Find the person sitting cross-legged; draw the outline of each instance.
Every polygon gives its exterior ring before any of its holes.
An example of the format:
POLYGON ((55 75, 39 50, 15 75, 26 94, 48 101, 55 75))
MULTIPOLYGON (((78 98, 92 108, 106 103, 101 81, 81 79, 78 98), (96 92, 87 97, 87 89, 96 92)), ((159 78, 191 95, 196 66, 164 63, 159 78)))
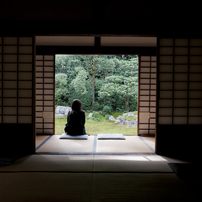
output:
POLYGON ((67 123, 65 128, 65 132, 69 135, 74 135, 72 136, 79 135, 86 135, 85 126, 85 113, 82 109, 82 104, 80 100, 78 99, 74 99, 71 105, 72 111, 69 112, 67 116, 67 123))

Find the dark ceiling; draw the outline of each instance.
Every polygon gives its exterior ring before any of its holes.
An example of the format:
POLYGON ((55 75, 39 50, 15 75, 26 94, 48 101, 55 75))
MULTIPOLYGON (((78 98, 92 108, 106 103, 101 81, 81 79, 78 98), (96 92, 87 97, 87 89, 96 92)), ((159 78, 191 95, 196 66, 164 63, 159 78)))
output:
POLYGON ((178 3, 170 1, 145 1, 123 0, 125 1, 109 0, 96 1, 90 0, 56 0, 51 0, 47 1, 39 0, 16 0, 5 0, 0 2, 0 13, 1 33, 6 34, 17 33, 22 34, 34 34, 38 35, 49 34, 57 34, 61 35, 72 34, 89 34, 106 35, 117 34, 132 35, 156 35, 188 37, 191 36, 200 37, 202 33, 201 28, 201 8, 200 4, 183 3, 178 3))

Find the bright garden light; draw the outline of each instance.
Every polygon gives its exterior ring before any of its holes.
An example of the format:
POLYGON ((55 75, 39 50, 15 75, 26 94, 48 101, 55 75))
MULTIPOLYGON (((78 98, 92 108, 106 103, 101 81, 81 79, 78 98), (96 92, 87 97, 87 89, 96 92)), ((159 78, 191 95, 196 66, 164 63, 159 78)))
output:
MULTIPOLYGON (((55 62, 55 106, 61 106, 70 107, 73 99, 78 99, 82 101, 82 107, 86 114, 86 131, 90 134, 94 134, 103 133, 107 131, 111 133, 121 133, 131 135, 137 135, 137 120, 138 88, 138 55, 56 55, 55 62)), ((58 134, 64 133, 64 126, 67 120, 66 113, 62 119, 60 115, 55 115, 60 117, 55 119, 55 133, 58 134)), ((57 112, 59 112, 57 107, 57 112)))

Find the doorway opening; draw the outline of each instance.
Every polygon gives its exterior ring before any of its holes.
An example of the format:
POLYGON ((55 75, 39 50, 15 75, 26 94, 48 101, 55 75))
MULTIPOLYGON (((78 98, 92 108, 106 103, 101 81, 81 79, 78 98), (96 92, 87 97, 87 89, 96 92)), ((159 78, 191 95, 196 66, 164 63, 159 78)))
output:
POLYGON ((86 132, 91 135, 103 134, 120 133, 124 135, 137 135, 138 97, 138 55, 55 55, 55 107, 56 105, 55 114, 55 134, 60 135, 64 132, 65 123, 67 122, 67 117, 68 113, 71 109, 71 104, 72 100, 77 99, 81 100, 82 104, 82 108, 85 112, 86 116, 86 122, 85 124, 86 132))
MULTIPOLYGON (((98 74, 94 87, 95 92, 94 101, 92 101, 92 97, 88 93, 91 86, 92 93, 92 86, 89 80, 87 67, 83 68, 82 65, 78 66, 74 66, 73 73, 74 77, 69 81, 68 92, 63 91, 63 98, 56 105, 63 106, 64 96, 68 94, 67 107, 69 107, 72 100, 81 96, 80 100, 82 101, 84 110, 86 111, 86 120, 97 125, 103 120, 111 124, 123 126, 113 121, 106 120, 112 115, 115 119, 118 118, 114 114, 125 112, 125 114, 131 111, 137 119, 137 126, 134 131, 135 126, 123 125, 127 128, 133 129, 132 134, 128 134, 124 131, 127 137, 136 137, 136 143, 140 141, 149 148, 149 152, 145 150, 141 152, 154 153, 155 137, 155 127, 156 119, 155 115, 156 109, 156 67, 155 44, 155 40, 152 38, 137 37, 119 37, 118 42, 111 43, 111 36, 110 43, 104 43, 106 37, 100 37, 100 44, 104 48, 96 50, 99 41, 99 37, 95 37, 93 48, 93 41, 83 47, 77 48, 77 40, 72 44, 72 38, 80 38, 85 41, 87 37, 70 37, 66 36, 65 38, 71 41, 66 44, 59 42, 54 40, 63 38, 55 36, 56 37, 48 37, 48 42, 43 43, 44 37, 41 38, 40 45, 37 50, 36 60, 36 75, 40 76, 36 79, 36 85, 39 84, 35 91, 40 93, 36 95, 36 128, 37 134, 44 134, 42 143, 37 146, 37 152, 53 152, 54 145, 59 145, 55 152, 64 152, 61 148, 68 148, 64 145, 65 141, 61 141, 52 145, 50 151, 46 150, 41 151, 40 145, 45 145, 44 143, 52 141, 56 138, 58 138, 55 120, 55 114, 61 114, 55 106, 55 102, 58 97, 54 82, 58 79, 54 77, 56 71, 55 65, 57 56, 62 56, 62 54, 69 54, 68 57, 74 57, 71 61, 72 65, 78 63, 76 56, 84 57, 89 56, 99 57, 103 59, 105 57, 112 61, 114 57, 128 57, 132 56, 137 58, 139 71, 138 82, 134 82, 138 84, 137 99, 136 109, 131 110, 124 98, 123 87, 118 88, 119 81, 123 83, 125 70, 124 68, 123 75, 114 75, 113 63, 106 69, 104 64, 98 68, 106 70, 98 74), (121 100, 123 106, 115 98, 119 96, 118 92, 121 88, 122 95, 121 100), (69 91, 80 95, 69 99, 69 91), (117 46, 121 39, 124 43, 118 47, 111 46, 117 46), (125 43, 126 39, 130 41, 134 39, 133 43, 125 43), (82 96, 91 101, 87 102, 83 101, 82 96), (113 95, 115 100, 110 102, 110 99, 113 95), (145 135, 153 136, 146 139, 145 135), (126 48, 127 45, 135 47, 126 48), (122 52, 128 54, 123 56, 122 52), (112 52, 111 56, 107 51, 112 52), (84 73, 79 75, 79 71, 84 73), (77 84, 77 88, 72 84, 77 84), (102 111, 106 111, 104 115, 102 111), (49 136, 46 139, 45 135, 49 136), (95 53, 99 53, 97 56, 95 53), (100 121, 95 119, 101 119, 100 121)), ((67 153, 74 153, 79 151, 83 154, 95 154, 111 152, 118 153, 110 150, 107 151, 107 145, 102 141, 104 150, 99 149, 101 145, 97 140, 95 135, 99 133, 99 127, 95 127, 97 131, 89 132, 87 126, 86 131, 92 136, 89 136, 89 141, 83 142, 81 141, 76 143, 79 147, 78 151, 72 149, 65 152, 67 153), (81 151, 81 147, 85 147, 90 149, 81 151), (89 142, 92 146, 88 145, 89 142)), ((122 140, 115 143, 121 153, 140 153, 141 151, 135 151, 134 148, 138 148, 131 142, 131 147, 121 144, 122 140), (127 150, 120 150, 120 148, 130 148, 127 150)), ((61 130, 58 134, 64 133, 65 124, 62 124, 61 130)), ((128 120, 124 120, 130 123, 130 118, 135 118, 126 115, 128 120)), ((126 78, 125 82, 129 81, 130 76, 126 78)), ((59 74, 63 74, 63 72, 56 72, 59 74)), ((69 144, 68 149, 72 148, 69 144)), ((87 61, 83 59, 84 64, 87 61)), ((59 82, 62 79, 58 78, 59 82)), ((112 144, 112 141, 107 142, 112 144)), ((108 146, 111 150, 111 145, 108 146)), ((66 123, 66 117, 64 117, 66 123)))

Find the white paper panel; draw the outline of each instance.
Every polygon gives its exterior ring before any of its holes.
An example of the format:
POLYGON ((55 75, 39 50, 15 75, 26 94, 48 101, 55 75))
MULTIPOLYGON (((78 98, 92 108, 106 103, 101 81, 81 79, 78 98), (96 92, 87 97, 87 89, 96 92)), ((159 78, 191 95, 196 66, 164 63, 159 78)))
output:
POLYGON ((15 72, 4 72, 3 74, 4 78, 2 79, 7 80, 17 80, 17 73, 15 72))
POLYGON ((18 75, 18 79, 21 80, 32 80, 32 73, 31 72, 29 73, 25 72, 27 73, 21 72, 19 72, 18 75))
POLYGON ((186 47, 182 48, 176 47, 174 50, 175 55, 188 55, 188 48, 186 47))
POLYGON ((173 124, 187 124, 187 117, 174 117, 173 124))
POLYGON ((32 106, 32 99, 26 98, 28 99, 19 98, 18 101, 18 106, 32 106))
POLYGON ((32 97, 32 90, 18 90, 18 97, 32 97))
POLYGON ((173 55, 173 48, 171 47, 161 47, 159 51, 159 54, 162 55, 173 55))
POLYGON ((190 55, 202 55, 202 47, 198 48, 194 47, 191 47, 190 50, 190 55))
POLYGON ((202 124, 202 117, 189 117, 188 123, 191 124, 202 124))
POLYGON ((17 89, 17 81, 3 81, 3 87, 6 88, 17 89))
POLYGON ((189 43, 188 39, 184 39, 178 38, 179 39, 175 39, 175 46, 188 46, 188 41, 189 43))
POLYGON ((21 62, 26 62, 31 63, 32 61, 32 55, 19 55, 18 59, 20 63, 21 62))
POLYGON ((3 97, 17 97, 17 90, 3 90, 3 97))
POLYGON ((187 108, 174 108, 174 116, 186 116, 187 114, 187 108))
POLYGON ((174 59, 174 63, 177 64, 187 64, 188 62, 188 56, 175 56, 174 59))
POLYGON ((19 46, 19 53, 21 54, 25 53, 26 54, 32 54, 32 46, 19 46))
POLYGON ((55 56, 54 58, 54 55, 44 55, 44 60, 54 60, 55 56))
POLYGON ((173 72, 173 65, 159 65, 159 72, 173 72))
POLYGON ((22 64, 18 64, 18 67, 19 71, 30 71, 31 73, 32 69, 32 64, 24 64, 20 63, 22 64))
POLYGON ((18 123, 24 123, 31 124, 32 122, 32 116, 18 116, 18 123))
POLYGON ((201 64, 202 62, 202 56, 190 56, 190 63, 193 64, 201 64))
POLYGON ((36 60, 43 60, 43 55, 36 55, 36 60))
POLYGON ((26 89, 31 89, 32 87, 32 81, 19 81, 18 84, 19 88, 26 89))
POLYGON ((184 99, 185 98, 186 99, 188 95, 188 91, 174 91, 174 98, 179 98, 184 99))
POLYGON ((4 107, 3 110, 3 114, 6 115, 17 115, 17 107, 4 107))
POLYGON ((159 115, 162 116, 172 116, 172 108, 159 108, 159 115))
POLYGON ((190 39, 190 46, 202 46, 202 39, 190 39))
POLYGON ((162 63, 168 64, 172 64, 173 62, 173 56, 161 56, 159 59, 159 63, 161 63, 164 64, 162 63))
POLYGON ((18 114, 21 115, 32 115, 32 107, 18 107, 18 114))
POLYGON ((167 124, 171 125, 172 123, 172 117, 159 117, 159 121, 158 119, 159 123, 160 124, 167 124))
POLYGON ((188 65, 174 65, 174 72, 188 72, 188 65))
POLYGON ((174 76, 174 81, 188 81, 188 74, 186 73, 175 73, 174 76))
POLYGON ((17 62, 17 55, 3 55, 3 61, 6 62, 17 62))
POLYGON ((32 37, 19 37, 19 45, 32 45, 32 39, 33 41, 32 37))
POLYGON ((17 54, 17 46, 4 46, 3 48, 3 52, 4 54, 7 53, 13 53, 17 54))
POLYGON ((3 116, 3 123, 17 123, 17 116, 3 116))
POLYGON ((183 100, 185 99, 181 100, 174 100, 174 107, 187 107, 187 100, 183 100))
POLYGON ((171 73, 163 73, 165 74, 161 73, 159 75, 159 81, 172 81, 173 79, 173 74, 171 73))
POLYGON ((172 98, 173 94, 173 92, 171 91, 160 91, 160 98, 172 98))
POLYGON ((3 37, 3 44, 6 45, 17 45, 17 37, 3 37))
POLYGON ((167 38, 163 39, 160 39, 160 46, 173 46, 173 39, 171 38, 167 38))

